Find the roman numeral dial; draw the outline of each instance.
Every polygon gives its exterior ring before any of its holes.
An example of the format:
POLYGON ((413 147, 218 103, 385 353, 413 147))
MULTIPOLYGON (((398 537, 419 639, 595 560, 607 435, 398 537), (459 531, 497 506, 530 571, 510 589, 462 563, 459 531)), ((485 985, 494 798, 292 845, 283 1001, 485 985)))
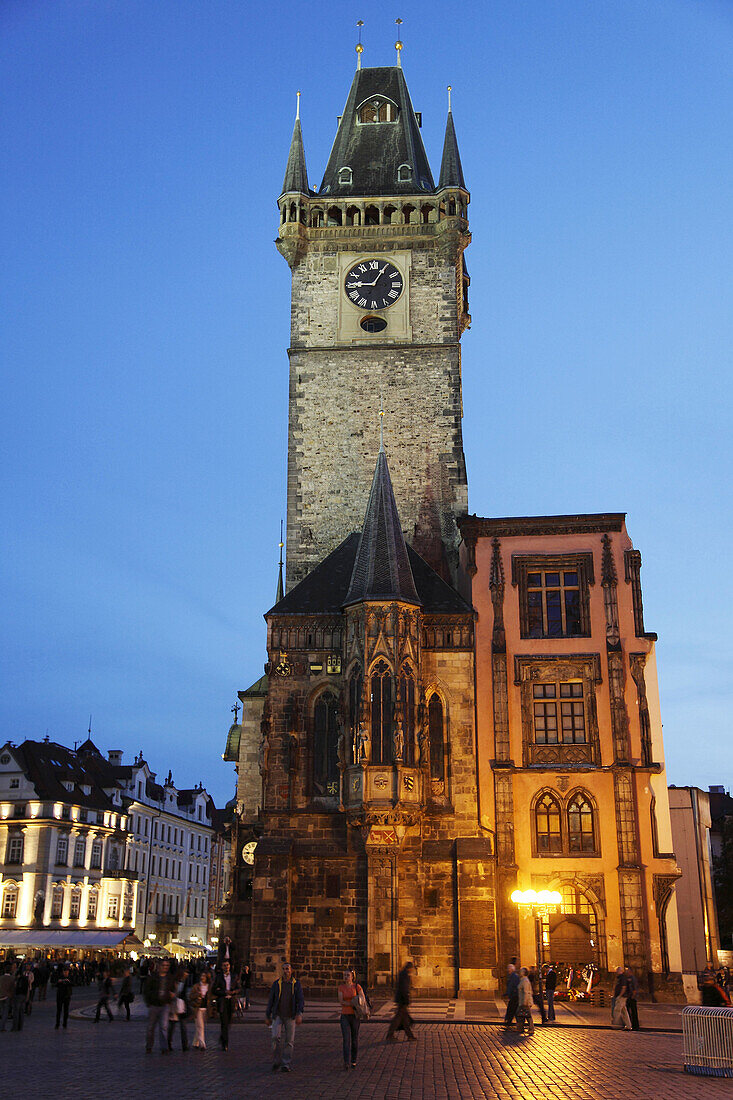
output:
POLYGON ((351 267, 346 276, 344 285, 346 296, 358 308, 367 310, 384 309, 394 304, 400 296, 404 288, 403 276, 394 264, 386 259, 364 259, 351 267))

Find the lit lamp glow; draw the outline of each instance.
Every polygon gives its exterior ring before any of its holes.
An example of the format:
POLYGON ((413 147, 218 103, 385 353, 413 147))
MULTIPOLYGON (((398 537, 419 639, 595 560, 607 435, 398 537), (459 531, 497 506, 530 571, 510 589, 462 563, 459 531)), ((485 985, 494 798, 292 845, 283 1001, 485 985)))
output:
POLYGON ((545 1018, 543 1003, 544 995, 542 969, 542 918, 555 911, 562 904, 562 896, 558 891, 540 890, 539 892, 530 889, 526 891, 516 890, 512 892, 511 897, 512 902, 517 905, 518 909, 532 915, 535 922, 539 1002, 541 1009, 543 1023, 545 1018))

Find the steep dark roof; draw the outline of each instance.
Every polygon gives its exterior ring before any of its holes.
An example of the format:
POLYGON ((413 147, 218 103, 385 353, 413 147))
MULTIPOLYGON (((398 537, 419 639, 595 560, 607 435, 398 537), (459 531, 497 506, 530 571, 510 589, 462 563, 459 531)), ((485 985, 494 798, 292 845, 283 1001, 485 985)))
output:
POLYGON ((453 120, 452 111, 448 110, 438 190, 449 187, 457 187, 467 190, 465 183, 453 120))
MULTIPOLYGON (((354 532, 348 537, 277 604, 267 612, 267 618, 271 615, 323 614, 340 613, 344 607, 361 534, 354 532)), ((472 612, 472 608, 450 585, 445 582, 413 548, 408 545, 407 551, 418 597, 425 614, 467 614, 472 612)))
POLYGON ((88 808, 119 811, 103 788, 114 788, 118 785, 111 774, 100 774, 106 763, 100 754, 95 768, 85 766, 85 758, 72 750, 51 741, 38 742, 27 740, 17 748, 13 749, 40 799, 46 801, 71 802, 88 808), (73 791, 68 790, 64 783, 74 783, 73 791), (85 794, 81 787, 90 787, 90 794, 85 794))
POLYGON ((319 193, 323 195, 344 196, 368 196, 410 194, 434 191, 434 182, 403 73, 400 67, 361 68, 355 74, 334 142, 319 193), (386 98, 398 107, 397 121, 377 123, 358 123, 357 111, 365 101, 375 97, 386 98), (398 182, 398 168, 406 163, 412 170, 412 181, 398 182), (352 172, 352 184, 339 184, 339 169, 349 167, 352 172))
POLYGON ((305 157, 300 120, 296 117, 282 190, 282 194, 295 192, 296 193, 309 194, 309 190, 305 157))
POLYGON ((359 543, 345 603, 350 604, 366 600, 397 600, 410 603, 419 604, 391 481, 385 451, 380 447, 359 543))

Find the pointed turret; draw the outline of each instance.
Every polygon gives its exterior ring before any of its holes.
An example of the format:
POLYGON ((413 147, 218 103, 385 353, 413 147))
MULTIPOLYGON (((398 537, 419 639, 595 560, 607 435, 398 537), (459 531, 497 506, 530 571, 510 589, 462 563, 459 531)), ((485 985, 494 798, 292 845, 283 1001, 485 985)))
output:
POLYGON ((360 537, 345 605, 367 600, 396 600, 417 605, 421 603, 417 593, 399 517, 384 448, 380 447, 362 531, 360 537))
POLYGON ((463 174, 453 119, 452 112, 449 106, 447 119, 438 190, 446 188, 459 188, 467 190, 463 174))
POLYGON ((370 196, 411 194, 434 191, 434 182, 420 133, 419 125, 401 67, 396 66, 357 69, 338 128, 319 193, 331 196, 370 196))
POLYGON ((299 115, 299 99, 300 93, 298 93, 298 106, 282 190, 282 194, 291 193, 310 194, 309 189, 301 126, 299 115))

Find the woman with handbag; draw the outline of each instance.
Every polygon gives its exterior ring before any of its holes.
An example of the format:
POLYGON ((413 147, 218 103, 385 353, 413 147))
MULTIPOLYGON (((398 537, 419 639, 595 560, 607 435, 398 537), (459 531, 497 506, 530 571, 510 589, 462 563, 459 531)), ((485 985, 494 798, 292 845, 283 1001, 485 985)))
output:
POLYGON ((206 1050, 205 1031, 206 1016, 211 986, 208 970, 203 970, 198 981, 191 989, 189 996, 189 1004, 194 1014, 195 1026, 195 1037, 193 1043, 193 1049, 206 1050))
POLYGON ((188 974, 187 968, 182 965, 177 970, 175 976, 174 996, 169 1009, 168 1038, 168 1049, 172 1051, 172 1041, 176 1023, 180 1027, 181 1048, 184 1052, 188 1050, 188 1038, 186 1026, 186 1018, 188 1010, 185 998, 185 991, 188 974))
POLYGON ((356 972, 352 969, 346 969, 344 973, 344 983, 338 987, 338 1000, 341 1007, 340 1025, 342 1034, 342 1041, 344 1064, 345 1071, 357 1065, 359 1025, 362 1019, 367 1017, 368 1011, 365 995, 363 989, 356 981, 356 972))

